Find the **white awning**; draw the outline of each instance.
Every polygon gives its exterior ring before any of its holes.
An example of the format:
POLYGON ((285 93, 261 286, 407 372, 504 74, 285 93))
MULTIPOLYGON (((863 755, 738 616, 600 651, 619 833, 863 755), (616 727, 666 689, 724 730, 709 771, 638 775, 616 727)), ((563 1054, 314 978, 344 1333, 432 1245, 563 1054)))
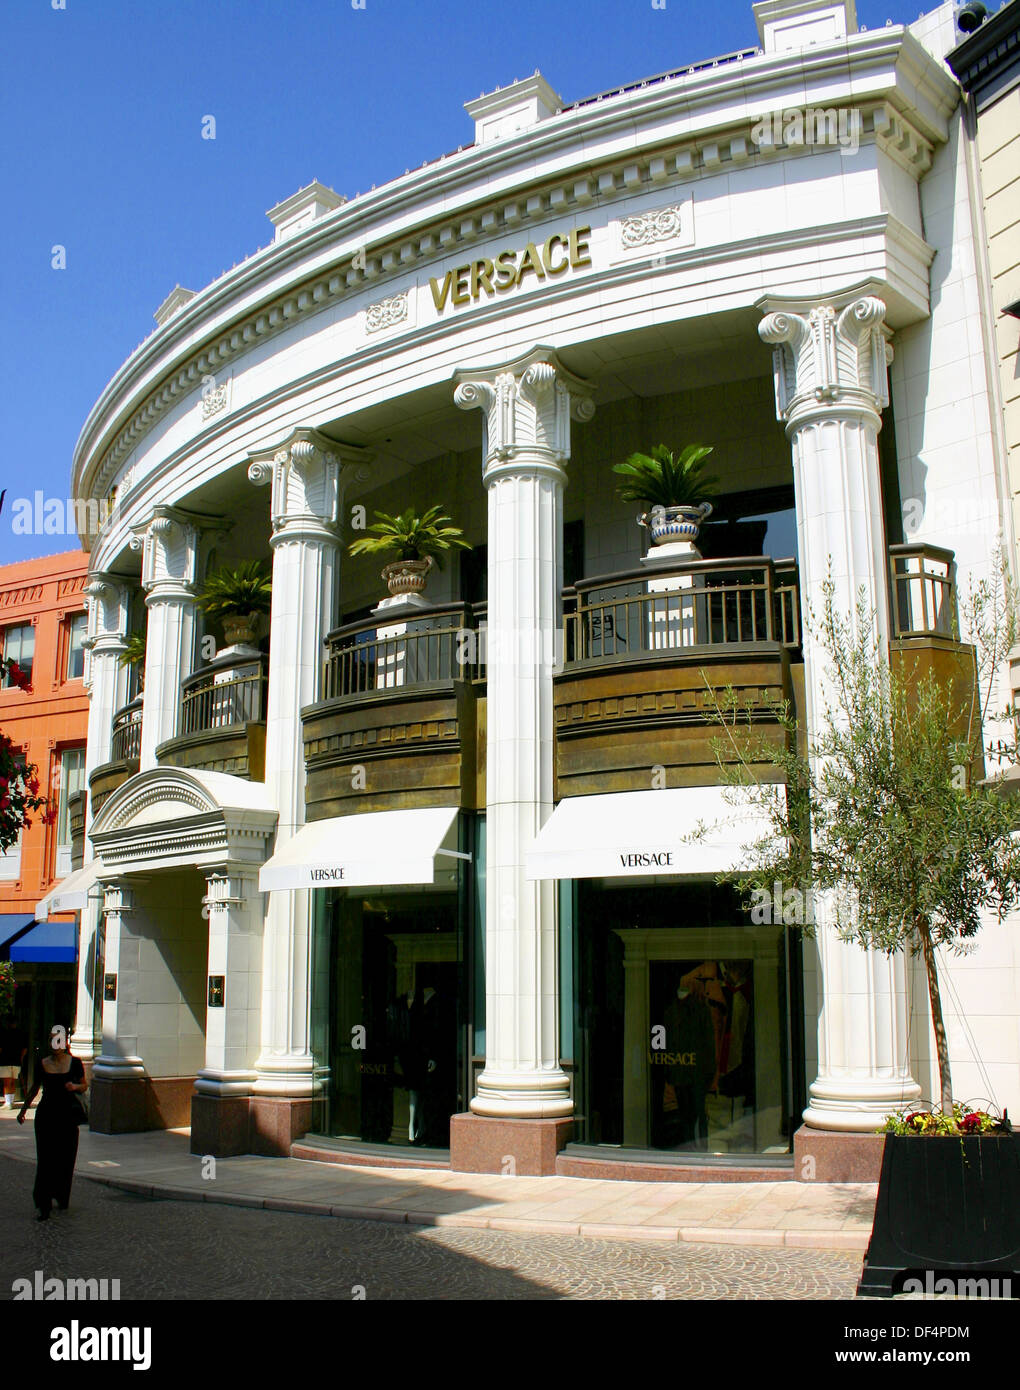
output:
POLYGON ((471 857, 455 850, 457 808, 414 808, 352 815, 313 822, 302 827, 260 870, 259 886, 262 891, 354 886, 376 886, 433 884, 437 854, 453 859, 471 857))
POLYGON ((98 857, 84 867, 73 872, 47 893, 45 897, 37 903, 35 910, 36 919, 42 922, 59 913, 81 910, 85 908, 90 890, 94 887, 103 868, 102 860, 98 857))
POLYGON ((597 877, 685 875, 713 876, 723 871, 749 867, 743 849, 772 832, 771 820, 758 808, 740 805, 742 793, 719 785, 569 797, 559 803, 525 855, 525 872, 527 879, 567 879, 597 877))

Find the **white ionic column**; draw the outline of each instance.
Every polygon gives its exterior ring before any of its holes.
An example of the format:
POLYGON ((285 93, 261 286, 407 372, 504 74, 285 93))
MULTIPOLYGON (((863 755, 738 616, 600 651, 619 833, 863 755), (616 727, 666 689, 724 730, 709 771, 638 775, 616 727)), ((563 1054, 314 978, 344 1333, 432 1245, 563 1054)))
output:
POLYGON ((255 1064, 258 1053, 262 966, 262 900, 258 890, 256 867, 231 865, 207 875, 207 894, 203 901, 203 912, 208 920, 208 977, 223 977, 224 986, 221 1004, 214 1003, 212 992, 208 992, 205 1065, 198 1074, 194 1088, 202 1094, 218 1096, 248 1095, 257 1076, 255 1064))
POLYGON ((571 1114, 569 1083, 559 1064, 556 883, 525 879, 525 852, 554 808, 553 674, 560 634, 562 570, 562 494, 570 448, 570 418, 589 420, 594 412, 587 385, 561 367, 551 349, 539 348, 503 369, 457 372, 456 405, 484 409, 486 422, 483 477, 488 494, 486 985, 486 1062, 469 1107, 477 1114, 496 1117, 559 1117, 571 1114))
MULTIPOLYGON (((773 349, 778 418, 785 422, 793 453, 802 608, 820 622, 825 610, 824 583, 831 574, 835 613, 853 616, 861 589, 874 612, 879 649, 888 652, 889 588, 878 451, 881 410, 888 403, 887 364, 891 356, 883 301, 860 292, 812 305, 770 302, 758 332, 773 349)), ((814 1128, 852 1132, 872 1132, 890 1109, 921 1094, 909 1071, 905 964, 901 953, 890 957, 841 940, 835 930, 833 904, 821 893, 815 902, 820 973, 819 1069, 803 1119, 814 1128)), ((828 659, 805 621, 803 641, 808 734, 816 734, 826 702, 836 704, 828 682, 828 659)))
MULTIPOLYGON (((281 448, 250 463, 249 478, 258 485, 272 481, 271 503, 273 568, 270 668, 267 708, 265 786, 279 817, 275 845, 278 852, 305 822, 305 770, 301 708, 319 698, 325 654, 323 641, 335 618, 338 584, 337 547, 342 474, 365 458, 364 452, 335 443, 312 430, 301 429, 281 448)), ((263 950, 261 1040, 253 1094, 296 1097, 313 1094, 313 1059, 310 1047, 310 891, 276 891, 269 894, 263 950)))
POLYGON ((182 680, 193 672, 196 619, 195 587, 197 575, 199 529, 190 519, 168 507, 157 507, 148 525, 131 540, 132 549, 142 549, 142 583, 146 592, 147 622, 140 758, 140 771, 145 772, 157 765, 156 748, 178 732, 182 680))
MULTIPOLYGON (((126 701, 129 675, 118 661, 124 650, 128 623, 129 593, 127 587, 112 577, 94 572, 87 581, 88 626, 85 640, 89 702, 85 787, 94 769, 111 759, 112 717, 126 701)), ((84 1061, 92 1061, 95 1055, 96 1022, 100 1002, 94 998, 95 965, 102 911, 100 890, 94 888, 80 913, 75 1022, 71 1041, 73 1053, 84 1061)), ((83 864, 88 865, 95 856, 89 837, 92 815, 91 797, 86 794, 83 864)))
POLYGON ((104 883, 103 909, 105 916, 105 975, 115 977, 116 998, 103 1000, 102 1049, 94 1064, 93 1076, 109 1080, 123 1080, 144 1076, 144 1061, 138 1054, 138 1023, 137 1014, 139 994, 140 941, 126 930, 126 921, 133 909, 132 895, 126 881, 112 880, 104 883))

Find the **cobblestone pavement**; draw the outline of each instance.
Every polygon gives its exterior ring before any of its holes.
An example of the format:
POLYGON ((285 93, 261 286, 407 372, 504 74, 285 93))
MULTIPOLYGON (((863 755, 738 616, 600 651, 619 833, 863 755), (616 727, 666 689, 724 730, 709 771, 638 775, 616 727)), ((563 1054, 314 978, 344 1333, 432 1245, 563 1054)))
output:
POLYGON ((31 1204, 32 1167, 0 1158, 0 1300, 12 1298, 12 1280, 42 1271, 46 1278, 119 1278, 121 1299, 352 1299, 387 1300, 850 1299, 860 1272, 861 1255, 821 1250, 613 1241, 489 1230, 413 1227, 377 1221, 346 1220, 183 1201, 154 1200, 76 1179, 70 1210, 37 1223, 31 1204))

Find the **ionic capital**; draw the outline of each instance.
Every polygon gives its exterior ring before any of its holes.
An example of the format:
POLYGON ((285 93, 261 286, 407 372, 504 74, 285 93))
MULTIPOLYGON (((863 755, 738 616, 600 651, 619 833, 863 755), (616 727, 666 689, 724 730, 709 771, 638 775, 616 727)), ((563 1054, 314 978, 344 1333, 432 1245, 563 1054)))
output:
POLYGON ((198 575, 199 544, 202 532, 211 530, 223 534, 226 528, 222 518, 195 514, 163 505, 155 507, 147 523, 136 530, 129 543, 131 549, 142 551, 142 585, 149 598, 192 598, 198 575))
POLYGON ((481 408, 485 421, 485 477, 490 478, 494 473, 549 470, 560 476, 570 456, 570 421, 590 421, 595 411, 590 385, 563 367, 553 349, 538 346, 527 355, 502 367, 457 371, 454 404, 463 409, 481 408))
POLYGON ((281 444, 264 452, 249 456, 248 475, 250 481, 259 487, 271 483, 271 516, 274 538, 284 531, 309 529, 326 537, 335 537, 345 487, 353 479, 364 481, 370 452, 364 448, 339 443, 310 428, 300 428, 281 444))
POLYGON ((128 587, 116 577, 95 570, 88 578, 85 587, 87 610, 87 632, 83 644, 86 648, 101 651, 122 651, 127 632, 130 594, 128 587))
POLYGON ((889 403, 887 366, 892 357, 889 328, 885 324, 886 304, 878 296, 858 291, 821 303, 809 304, 791 300, 778 305, 766 300, 758 306, 768 309, 758 328, 761 339, 772 347, 777 416, 789 430, 821 414, 870 414, 880 421, 881 411, 889 403))

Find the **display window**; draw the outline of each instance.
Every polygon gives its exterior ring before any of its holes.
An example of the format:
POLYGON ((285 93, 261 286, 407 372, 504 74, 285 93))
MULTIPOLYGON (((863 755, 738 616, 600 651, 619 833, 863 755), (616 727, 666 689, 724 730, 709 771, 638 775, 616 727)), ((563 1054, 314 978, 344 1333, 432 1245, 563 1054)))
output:
POLYGON ((572 927, 574 991, 573 1045, 577 1060, 576 1137, 581 1143, 685 1153, 762 1155, 788 1153, 803 1088, 802 1048, 796 1023, 802 1015, 798 943, 781 927, 752 925, 735 888, 686 881, 668 886, 586 880, 577 884, 572 927))
POLYGON ((314 1127, 319 1134, 372 1144, 448 1149, 451 1114, 467 1108, 464 1047, 465 978, 458 892, 384 890, 318 894, 313 981, 313 1044, 319 1076, 318 1111, 314 1127))

